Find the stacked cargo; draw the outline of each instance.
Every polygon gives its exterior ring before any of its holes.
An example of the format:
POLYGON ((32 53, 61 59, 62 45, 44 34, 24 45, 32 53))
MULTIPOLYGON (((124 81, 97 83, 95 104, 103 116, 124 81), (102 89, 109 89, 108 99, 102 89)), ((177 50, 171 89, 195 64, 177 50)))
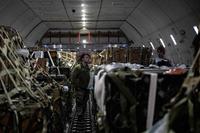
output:
POLYGON ((151 49, 147 48, 136 47, 124 48, 116 48, 110 47, 104 50, 98 55, 99 54, 95 55, 96 54, 92 55, 92 56, 94 64, 97 62, 101 64, 108 64, 113 62, 124 63, 128 63, 126 62, 140 64, 147 66, 150 64, 151 54, 151 49), (100 58, 101 61, 99 61, 99 58, 100 58), (100 57, 98 57, 99 55, 100 57))
POLYGON ((150 62, 152 54, 152 50, 148 48, 142 48, 142 58, 141 56, 142 60, 141 58, 141 64, 145 66, 147 66, 152 62, 150 62))
POLYGON ((147 48, 136 47, 133 47, 129 48, 128 56, 129 58, 128 57, 128 62, 132 63, 141 64, 147 66, 150 64, 151 53, 151 49, 147 48))
POLYGON ((129 54, 128 58, 129 56, 128 61, 128 62, 133 63, 135 63, 140 64, 141 62, 142 53, 142 49, 140 47, 134 48, 130 47, 128 51, 128 56, 129 54))
POLYGON ((62 51, 61 53, 60 51, 61 57, 61 61, 63 64, 62 65, 64 66, 71 67, 76 61, 78 57, 77 58, 77 53, 75 52, 66 52, 62 51))
POLYGON ((105 60, 106 64, 108 64, 112 62, 113 52, 112 48, 110 48, 106 49, 106 50, 105 54, 106 52, 106 56, 105 60))
POLYGON ((0 132, 12 132, 16 133, 35 132, 63 132, 64 128, 62 118, 62 108, 61 95, 62 90, 61 86, 47 74, 42 67, 37 69, 32 69, 35 64, 38 61, 27 59, 29 57, 28 50, 23 48, 23 43, 21 38, 17 31, 10 27, 0 26, 0 54, 1 52, 0 61, 0 119, 0 132), (42 83, 42 84, 36 81, 36 77, 40 74, 47 78, 47 81, 42 83))
POLYGON ((116 62, 125 63, 127 58, 127 50, 124 48, 113 48, 113 62, 116 62))
POLYGON ((94 65, 100 65, 101 63, 101 59, 104 58, 98 55, 100 54, 96 53, 92 53, 91 56, 91 63, 94 65))

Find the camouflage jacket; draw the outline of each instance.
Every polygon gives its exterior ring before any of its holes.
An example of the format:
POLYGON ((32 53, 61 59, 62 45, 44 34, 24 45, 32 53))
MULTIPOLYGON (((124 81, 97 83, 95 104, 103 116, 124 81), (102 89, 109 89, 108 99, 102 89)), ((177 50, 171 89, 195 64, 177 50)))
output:
POLYGON ((83 64, 79 63, 81 64, 77 64, 73 69, 71 75, 71 79, 72 87, 76 89, 78 88, 83 89, 87 89, 89 83, 90 77, 90 70, 88 66, 83 66, 83 64))

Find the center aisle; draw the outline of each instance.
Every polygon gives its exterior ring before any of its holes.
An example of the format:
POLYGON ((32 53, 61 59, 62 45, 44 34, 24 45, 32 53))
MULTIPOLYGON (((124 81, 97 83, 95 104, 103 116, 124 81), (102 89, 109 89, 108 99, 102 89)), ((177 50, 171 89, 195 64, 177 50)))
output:
POLYGON ((76 111, 76 106, 75 108, 72 115, 72 120, 70 125, 69 128, 68 132, 65 133, 96 133, 96 121, 95 116, 93 112, 93 104, 94 106, 93 102, 92 93, 90 93, 88 102, 87 103, 87 107, 85 112, 83 118, 78 118, 78 117, 77 113, 79 109, 78 107, 76 111))

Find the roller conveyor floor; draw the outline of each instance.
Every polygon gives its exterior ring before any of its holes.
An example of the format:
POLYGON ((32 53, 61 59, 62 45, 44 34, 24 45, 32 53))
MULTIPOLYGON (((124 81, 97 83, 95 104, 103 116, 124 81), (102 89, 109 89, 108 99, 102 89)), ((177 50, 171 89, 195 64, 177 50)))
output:
POLYGON ((75 106, 75 108, 73 112, 74 112, 72 115, 72 120, 70 124, 69 129, 67 132, 68 133, 96 133, 96 122, 95 117, 93 111, 93 104, 92 100, 93 101, 91 97, 92 97, 90 94, 89 99, 87 103, 87 107, 86 110, 84 114, 81 118, 77 115, 77 113, 79 109, 78 107, 77 110, 75 106))

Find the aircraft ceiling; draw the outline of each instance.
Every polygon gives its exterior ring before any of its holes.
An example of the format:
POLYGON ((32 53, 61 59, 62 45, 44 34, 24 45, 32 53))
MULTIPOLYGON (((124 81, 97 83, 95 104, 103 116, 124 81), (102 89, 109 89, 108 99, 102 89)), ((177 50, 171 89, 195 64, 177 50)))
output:
POLYGON ((182 63, 191 63, 192 55, 191 43, 195 34, 193 26, 198 26, 200 18, 200 0, 0 0, 0 25, 7 25, 13 27, 19 31, 23 38, 27 46, 33 46, 37 40, 39 40, 43 35, 46 32, 50 29, 63 29, 71 31, 81 29, 85 25, 86 29, 98 30, 105 29, 103 30, 118 29, 124 32, 128 39, 134 42, 133 46, 142 46, 151 47, 150 41, 156 47, 161 45, 160 37, 162 39, 166 46, 168 56, 182 63), (177 45, 174 45, 170 35, 173 35, 177 42, 177 45))

